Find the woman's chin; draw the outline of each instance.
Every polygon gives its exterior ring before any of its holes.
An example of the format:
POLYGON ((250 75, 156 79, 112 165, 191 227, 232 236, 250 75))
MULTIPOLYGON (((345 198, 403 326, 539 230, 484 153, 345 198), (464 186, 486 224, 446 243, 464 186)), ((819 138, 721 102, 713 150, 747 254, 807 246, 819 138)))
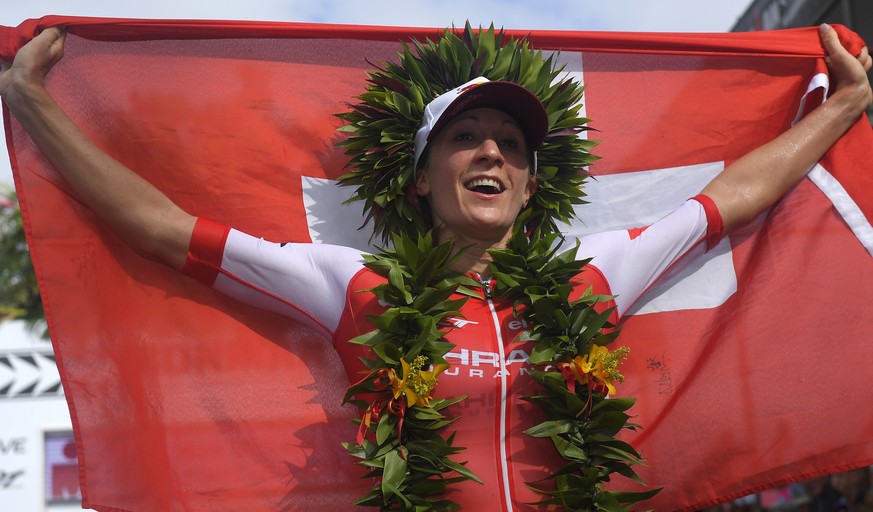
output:
POLYGON ((495 245, 501 245, 511 234, 512 224, 507 225, 505 222, 474 221, 469 224, 462 226, 457 226, 453 229, 445 229, 446 238, 450 237, 471 242, 482 242, 491 243, 495 245))

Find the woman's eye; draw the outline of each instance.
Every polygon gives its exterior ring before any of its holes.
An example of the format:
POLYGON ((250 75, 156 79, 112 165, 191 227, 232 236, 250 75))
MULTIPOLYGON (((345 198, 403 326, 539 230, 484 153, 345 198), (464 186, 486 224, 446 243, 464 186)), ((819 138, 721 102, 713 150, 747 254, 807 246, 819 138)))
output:
POLYGON ((501 139, 500 145, 505 148, 513 149, 517 149, 519 147, 519 143, 517 139, 511 138, 501 139))
POLYGON ((458 141, 468 141, 473 139, 472 134, 468 132, 461 132, 455 136, 455 140, 458 141))

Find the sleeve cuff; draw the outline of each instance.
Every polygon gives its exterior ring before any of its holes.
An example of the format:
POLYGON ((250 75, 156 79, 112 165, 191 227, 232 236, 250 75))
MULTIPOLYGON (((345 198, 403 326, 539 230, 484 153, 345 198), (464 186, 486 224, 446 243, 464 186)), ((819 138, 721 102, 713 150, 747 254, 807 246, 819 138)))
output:
POLYGON ((230 228, 220 223, 206 219, 198 218, 190 242, 186 261, 181 272, 186 275, 211 286, 214 282, 220 270, 226 241, 230 228))
POLYGON ((721 240, 724 235, 724 224, 720 213, 715 203, 709 196, 703 194, 699 194, 691 198, 702 204, 707 221, 707 230, 704 239, 706 243, 706 252, 715 247, 721 240))

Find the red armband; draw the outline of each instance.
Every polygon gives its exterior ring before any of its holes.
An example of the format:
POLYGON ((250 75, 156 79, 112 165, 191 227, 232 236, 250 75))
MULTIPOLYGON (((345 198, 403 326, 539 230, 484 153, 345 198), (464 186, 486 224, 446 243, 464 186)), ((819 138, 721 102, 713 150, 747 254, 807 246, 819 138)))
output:
POLYGON ((186 275, 211 286, 215 280, 220 269, 225 245, 230 228, 220 223, 208 219, 198 218, 190 241, 186 261, 182 271, 186 275))
POLYGON ((706 252, 715 247, 721 240, 724 234, 724 226, 722 217, 715 203, 710 197, 703 194, 699 194, 691 198, 698 202, 703 206, 707 222, 707 231, 704 239, 706 243, 706 252))

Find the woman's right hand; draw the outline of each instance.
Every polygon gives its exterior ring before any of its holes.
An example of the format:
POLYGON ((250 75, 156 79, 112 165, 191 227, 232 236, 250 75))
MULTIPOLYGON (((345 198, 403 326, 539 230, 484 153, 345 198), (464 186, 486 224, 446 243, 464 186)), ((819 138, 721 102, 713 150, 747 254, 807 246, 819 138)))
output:
POLYGON ((44 87, 44 81, 45 77, 52 67, 62 58, 64 51, 65 30, 55 27, 44 30, 20 49, 17 53, 11 65, 4 62, 0 74, 0 96, 9 104, 13 104, 18 100, 21 93, 25 92, 30 87, 44 87))

